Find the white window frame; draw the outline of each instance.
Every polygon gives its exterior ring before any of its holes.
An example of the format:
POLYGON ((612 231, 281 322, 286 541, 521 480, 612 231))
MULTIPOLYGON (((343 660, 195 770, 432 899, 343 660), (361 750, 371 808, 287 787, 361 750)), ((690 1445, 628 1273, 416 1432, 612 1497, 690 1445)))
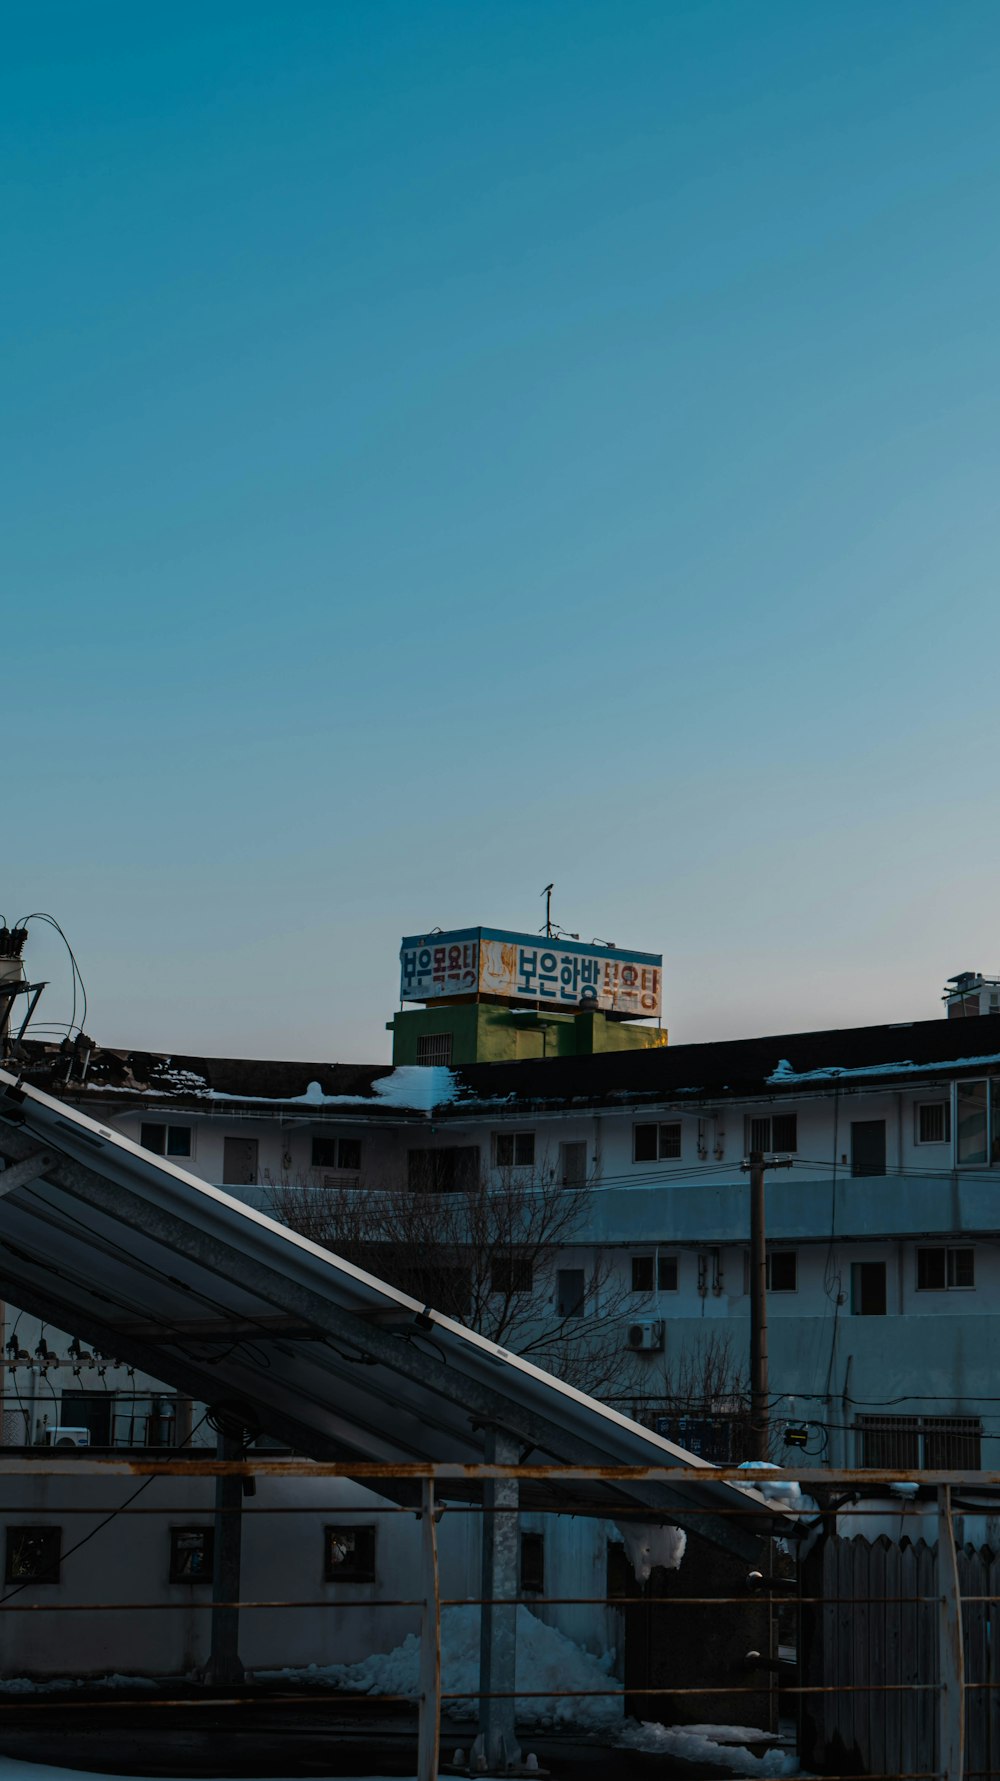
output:
POLYGON ((798 1112, 780 1112, 776 1114, 773 1110, 766 1114, 746 1114, 744 1132, 744 1154, 748 1157, 755 1148, 767 1154, 798 1154, 799 1146, 798 1121, 798 1112), (791 1146, 778 1146, 773 1141, 773 1124, 775 1118, 795 1120, 795 1144, 791 1146), (767 1142, 754 1144, 752 1140, 752 1128, 753 1124, 767 1124, 767 1142))
POLYGON ((170 1119, 151 1118, 140 1120, 139 1144, 141 1148, 149 1150, 149 1154, 161 1156, 166 1160, 181 1163, 188 1161, 195 1156, 195 1125, 170 1119), (143 1143, 142 1136, 143 1130, 152 1126, 161 1126, 164 1130, 164 1151, 155 1151, 143 1143), (189 1139, 189 1149, 183 1153, 171 1153, 168 1148, 169 1140, 168 1133, 172 1131, 187 1131, 189 1139))
POLYGON ((950 1144, 951 1139, 951 1117, 952 1111, 950 1098, 944 1097, 939 1099, 919 1101, 914 1106, 914 1141, 917 1146, 938 1146, 950 1144), (925 1138, 921 1136, 921 1115, 925 1109, 930 1110, 941 1110, 943 1114, 944 1135, 940 1138, 925 1138))
POLYGON ((915 1270, 915 1283, 914 1290, 920 1293, 950 1291, 968 1292, 976 1290, 975 1244, 946 1245, 942 1244, 918 1244, 915 1250, 914 1266, 915 1270), (944 1257, 944 1278, 941 1286, 921 1286, 919 1283, 920 1253, 941 1253, 944 1257), (952 1276, 956 1270, 954 1258, 959 1252, 972 1254, 973 1279, 971 1283, 957 1283, 952 1276))
MULTIPOLYGON (((632 1132, 633 1137, 632 1156, 633 1164, 641 1167, 662 1162, 678 1162, 682 1161, 683 1143, 683 1124, 681 1120, 648 1120, 634 1121, 632 1132), (640 1128, 644 1129, 653 1128, 657 1132, 655 1157, 639 1159, 636 1155, 637 1140, 636 1135, 640 1128), (676 1133, 677 1150, 665 1150, 664 1132, 676 1133)), ((671 1137, 667 1142, 672 1145, 674 1141, 671 1137)))
POLYGON ((499 1168, 531 1169, 535 1167, 537 1148, 536 1134, 534 1129, 522 1128, 493 1134, 493 1153, 494 1167, 499 1168), (518 1160, 518 1142, 530 1138, 531 1156, 529 1160, 518 1160), (510 1161, 501 1161, 499 1155, 501 1144, 505 1144, 510 1141, 511 1155, 510 1161))

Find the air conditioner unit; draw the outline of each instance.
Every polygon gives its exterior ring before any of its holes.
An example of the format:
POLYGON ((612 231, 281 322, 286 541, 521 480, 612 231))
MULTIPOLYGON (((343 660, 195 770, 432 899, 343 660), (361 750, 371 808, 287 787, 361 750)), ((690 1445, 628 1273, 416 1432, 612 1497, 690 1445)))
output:
POLYGON ((85 1447, 90 1445, 90 1430, 85 1427, 69 1427, 59 1426, 46 1429, 46 1444, 55 1447, 85 1447))
POLYGON ((628 1348, 638 1351, 661 1351, 664 1344, 664 1327, 662 1319, 650 1319, 632 1323, 627 1328, 626 1344, 628 1348))

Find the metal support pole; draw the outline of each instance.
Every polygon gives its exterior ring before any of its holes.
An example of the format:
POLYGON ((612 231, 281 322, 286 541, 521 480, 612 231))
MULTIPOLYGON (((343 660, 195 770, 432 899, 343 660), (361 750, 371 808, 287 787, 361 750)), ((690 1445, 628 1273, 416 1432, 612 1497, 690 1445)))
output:
POLYGON ((418 1757, 418 1781, 438 1781, 441 1706, 440 1595, 434 1484, 426 1479, 422 1486, 422 1523, 421 1532, 424 1605, 422 1614, 421 1633, 418 1757))
POLYGON ((750 1276, 751 1458, 765 1462, 769 1457, 769 1388, 766 1277, 765 1180, 763 1153, 755 1151, 750 1154, 750 1209, 751 1229, 750 1276))
MULTIPOLYGON (((214 1684, 243 1683, 244 1671, 239 1654, 239 1608, 221 1607, 214 1604, 239 1602, 241 1585, 241 1562, 243 1479, 238 1476, 219 1476, 216 1481, 215 1502, 211 1647, 205 1679, 214 1684)), ((219 1428, 215 1456, 222 1461, 243 1459, 243 1442, 235 1430, 219 1428)))
MULTIPOLYGON (((479 1730, 473 1746, 470 1768, 502 1773, 520 1762, 521 1753, 515 1738, 516 1626, 519 1567, 519 1484, 517 1479, 497 1479, 484 1482, 482 1529, 482 1585, 479 1730), (512 1606, 503 1605, 506 1598, 512 1598, 512 1606), (488 1698, 498 1694, 506 1698, 488 1698)), ((517 1465, 520 1457, 517 1441, 502 1429, 492 1427, 486 1431, 486 1462, 499 1465, 517 1465)))
POLYGON ((937 1490, 938 1524, 937 1550, 939 1603, 938 1624, 939 1680, 938 1715, 939 1753, 938 1768, 943 1781, 962 1781, 964 1758, 965 1719, 964 1700, 964 1651, 960 1587, 951 1503, 951 1486, 941 1484, 937 1490))

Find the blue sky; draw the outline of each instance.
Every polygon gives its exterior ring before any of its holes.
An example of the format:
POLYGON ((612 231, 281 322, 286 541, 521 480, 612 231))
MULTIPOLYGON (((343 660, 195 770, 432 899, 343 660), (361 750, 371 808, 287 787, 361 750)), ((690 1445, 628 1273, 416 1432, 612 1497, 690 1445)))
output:
MULTIPOLYGON (((355 1, 156 7, 39 3, 7 18, 3 77, 4 637, 8 836, 0 909, 50 909, 69 931, 89 985, 91 1032, 105 1044, 366 1060, 386 1056, 400 935, 436 925, 538 926, 548 879, 565 926, 665 954, 667 1020, 675 1040, 934 1016, 943 978, 964 967, 997 971, 998 554, 1000 15, 993 4, 680 4, 355 1)), ((66 1016, 63 966, 40 935, 33 967, 51 972, 48 1018, 66 1016)))

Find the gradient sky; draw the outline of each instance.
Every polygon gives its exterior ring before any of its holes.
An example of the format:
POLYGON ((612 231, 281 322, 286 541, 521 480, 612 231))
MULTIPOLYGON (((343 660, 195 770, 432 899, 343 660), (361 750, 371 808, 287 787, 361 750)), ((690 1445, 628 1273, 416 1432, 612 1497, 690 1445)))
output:
MULTIPOLYGON (((90 991, 89 1030, 100 1042, 199 1052, 371 1060, 387 1057, 400 935, 440 924, 537 928, 548 879, 564 926, 665 954, 667 1022, 676 1041, 937 1015, 943 978, 964 967, 997 972, 1000 308, 1000 11, 993 0, 727 4, 651 0, 341 0, 162 6, 38 2, 7 12, 3 64, 3 692, 7 767, 0 909, 51 909, 73 941, 90 991)), ((68 1015, 67 972, 41 935, 28 962, 51 975, 47 1018, 68 1015)))

